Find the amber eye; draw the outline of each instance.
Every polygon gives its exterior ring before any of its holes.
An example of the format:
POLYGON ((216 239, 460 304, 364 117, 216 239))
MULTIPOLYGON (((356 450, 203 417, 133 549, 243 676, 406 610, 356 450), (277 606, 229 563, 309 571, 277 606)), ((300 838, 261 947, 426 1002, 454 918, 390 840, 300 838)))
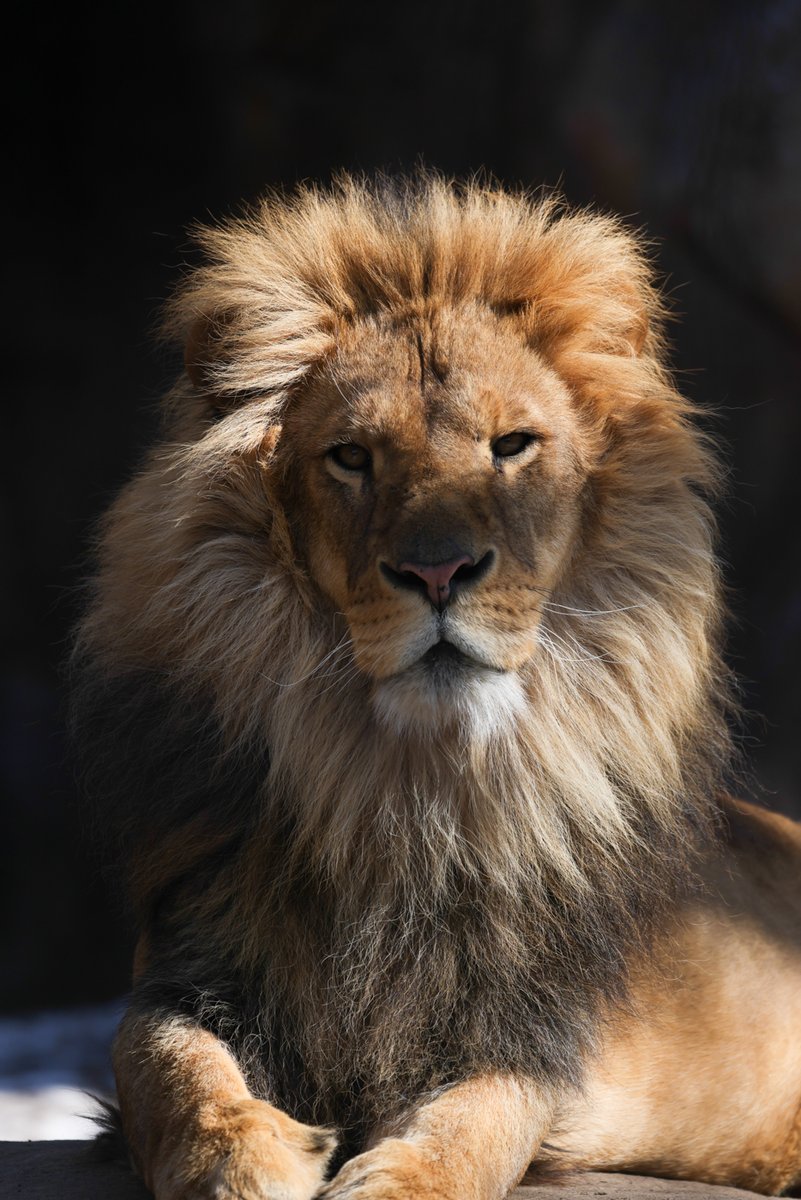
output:
POLYGON ((329 452, 330 458, 339 466, 349 471, 360 472, 367 470, 371 461, 369 452, 364 447, 351 443, 334 446, 329 452))
POLYGON ((535 440, 534 435, 526 432, 514 432, 496 439, 492 444, 492 453, 497 458, 503 458, 512 457, 519 454, 535 440))

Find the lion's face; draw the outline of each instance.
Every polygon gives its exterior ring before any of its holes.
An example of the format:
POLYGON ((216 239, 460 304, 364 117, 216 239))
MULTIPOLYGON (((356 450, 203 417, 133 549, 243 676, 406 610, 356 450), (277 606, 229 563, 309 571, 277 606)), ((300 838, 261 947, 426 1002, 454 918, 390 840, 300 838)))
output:
POLYGON ((521 671, 535 652, 540 614, 575 545, 587 468, 587 447, 565 386, 540 357, 522 344, 508 323, 475 309, 439 315, 436 328, 418 322, 363 326, 341 338, 336 358, 311 382, 286 413, 281 438, 287 483, 286 508, 293 513, 294 535, 314 581, 346 620, 357 667, 373 681, 378 710, 396 724, 440 721, 468 709, 486 725, 522 700, 521 671))

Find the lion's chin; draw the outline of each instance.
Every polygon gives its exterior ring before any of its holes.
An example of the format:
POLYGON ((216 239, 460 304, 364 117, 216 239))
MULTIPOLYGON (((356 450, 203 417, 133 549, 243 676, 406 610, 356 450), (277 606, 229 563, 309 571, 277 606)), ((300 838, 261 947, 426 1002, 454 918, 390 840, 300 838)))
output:
POLYGON ((438 643, 409 668, 376 684, 373 698, 376 713, 380 722, 398 734, 416 733, 429 735, 446 728, 454 728, 473 739, 485 740, 514 725, 525 704, 525 694, 518 674, 494 668, 471 659, 446 643, 438 643))

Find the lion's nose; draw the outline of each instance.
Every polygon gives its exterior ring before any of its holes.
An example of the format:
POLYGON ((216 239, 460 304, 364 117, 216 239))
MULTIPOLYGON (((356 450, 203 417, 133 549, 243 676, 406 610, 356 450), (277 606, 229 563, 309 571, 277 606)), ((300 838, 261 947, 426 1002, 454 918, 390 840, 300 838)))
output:
POLYGON ((430 565, 405 562, 401 563, 399 569, 402 574, 417 576, 424 582, 429 599, 437 607, 442 608, 448 602, 451 592, 451 582, 459 569, 465 566, 469 567, 473 566, 473 559, 465 555, 458 558, 445 562, 430 565))
POLYGON ((397 586, 408 587, 424 592, 435 607, 441 611, 451 598, 455 584, 464 585, 477 580, 486 572, 493 556, 490 550, 477 564, 471 556, 465 554, 446 561, 431 564, 402 561, 396 570, 385 563, 380 564, 382 572, 389 581, 397 586))

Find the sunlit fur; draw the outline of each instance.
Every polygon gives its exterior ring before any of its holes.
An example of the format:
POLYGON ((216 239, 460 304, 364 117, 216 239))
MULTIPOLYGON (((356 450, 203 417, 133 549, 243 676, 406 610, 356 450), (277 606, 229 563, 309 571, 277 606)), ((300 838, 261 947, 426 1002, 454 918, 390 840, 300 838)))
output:
MULTIPOLYGON (((229 1039, 258 1089, 303 1116, 362 1127, 399 1108, 414 1090, 438 1085, 482 1065, 574 1080, 593 1037, 596 1003, 624 988, 626 961, 692 878, 691 853, 705 834, 729 755, 727 677, 717 651, 720 601, 707 496, 717 480, 713 455, 663 367, 659 300, 637 239, 617 221, 543 199, 429 178, 403 187, 343 180, 331 191, 302 190, 290 199, 271 197, 247 216, 199 234, 207 262, 188 276, 171 307, 167 331, 186 344, 189 373, 168 398, 164 436, 103 525, 94 595, 76 649, 76 727, 100 824, 125 856, 128 881, 143 927, 154 926, 156 949, 135 1003, 162 1005, 191 980, 200 1019, 229 1039), (460 609, 463 636, 515 658, 507 673, 472 674, 444 722, 406 698, 414 673, 386 680, 365 642, 355 595, 335 604, 298 518, 294 436, 309 398, 347 379, 348 349, 454 321, 454 312, 524 349, 553 383, 554 406, 580 437, 581 469, 547 570, 508 612, 483 610, 480 588, 460 609), (226 773, 247 763, 254 780, 243 812, 175 799, 197 766, 180 733, 193 712, 203 713, 202 770, 225 791, 226 773), (167 697, 157 736, 182 746, 179 767, 137 733, 145 712, 158 710, 148 691, 167 697), (291 1042, 305 1082, 298 1093, 270 1039, 271 1028, 291 1042), (224 972, 240 982, 248 1004, 214 991, 224 972)), ((408 647, 408 598, 386 596, 389 655, 408 647)))
POLYGON ((484 744, 493 736, 502 736, 516 723, 525 704, 525 695, 519 679, 511 674, 480 668, 467 677, 458 675, 433 688, 427 674, 414 666, 376 687, 374 701, 375 711, 379 719, 399 735, 424 737, 440 733, 444 717, 455 721, 466 739, 476 739, 484 744))

